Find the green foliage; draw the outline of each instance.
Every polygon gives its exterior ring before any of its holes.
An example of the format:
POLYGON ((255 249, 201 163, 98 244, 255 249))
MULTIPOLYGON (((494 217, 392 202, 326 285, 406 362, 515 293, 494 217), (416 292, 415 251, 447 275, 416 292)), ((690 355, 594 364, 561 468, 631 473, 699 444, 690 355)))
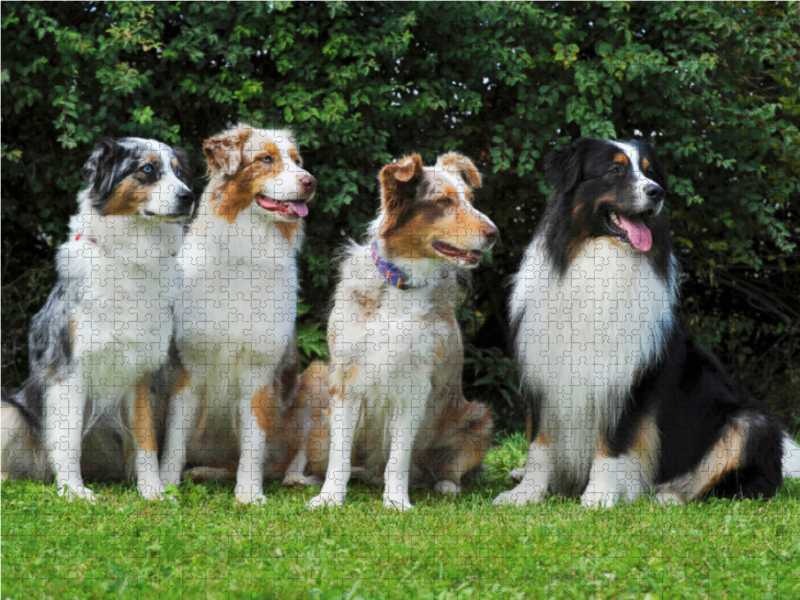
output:
POLYGON ((298 490, 269 485, 266 507, 243 507, 233 500, 233 482, 198 484, 188 481, 173 492, 177 500, 155 503, 140 500, 131 485, 91 484, 99 499, 95 505, 67 502, 57 496, 55 486, 27 481, 2 483, 3 597, 180 599, 297 598, 441 599, 712 598, 795 598, 799 597, 800 545, 797 534, 800 481, 790 481, 772 501, 713 501, 685 506, 661 507, 647 498, 608 510, 593 511, 582 508, 576 499, 550 499, 546 504, 497 509, 489 504, 496 494, 510 488, 506 474, 525 460, 524 435, 506 436, 487 458, 488 474, 470 483, 459 498, 444 498, 427 490, 412 490, 413 514, 389 512, 381 505, 381 488, 352 484, 344 508, 309 512, 303 506, 317 492, 312 488, 298 490))
MULTIPOLYGON (((347 236, 360 238, 378 206, 376 173, 387 161, 417 150, 429 162, 440 152, 458 149, 474 158, 486 179, 477 201, 502 230, 503 244, 478 274, 469 305, 482 325, 467 332, 475 348, 504 348, 504 279, 513 272, 544 208, 548 190, 541 171, 545 153, 582 135, 648 139, 656 143, 671 175, 668 203, 675 246, 684 269, 684 320, 703 334, 706 321, 721 326, 708 340, 753 392, 769 400, 791 396, 780 385, 796 385, 800 339, 799 185, 800 181, 800 17, 797 3, 232 3, 6 3, 2 4, 2 89, 3 377, 12 384, 26 378, 25 332, 30 317, 44 301, 54 248, 62 239, 81 184, 79 171, 99 134, 152 136, 193 150, 197 192, 203 188, 202 139, 241 119, 257 126, 288 125, 296 131, 307 165, 321 183, 308 220, 308 239, 302 261, 304 300, 312 309, 302 323, 308 332, 323 318, 333 284, 332 258, 347 236)), ((303 358, 320 355, 311 332, 303 358)), ((487 401, 505 406, 501 385, 487 401)), ((502 380, 502 361, 490 379, 502 380)))

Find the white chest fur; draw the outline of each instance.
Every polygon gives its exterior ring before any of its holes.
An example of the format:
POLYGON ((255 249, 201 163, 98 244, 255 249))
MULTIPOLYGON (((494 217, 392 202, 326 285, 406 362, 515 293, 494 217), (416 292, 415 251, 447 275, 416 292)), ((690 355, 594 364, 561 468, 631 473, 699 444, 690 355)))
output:
POLYGON ((614 428, 637 370, 655 359, 663 345, 673 319, 673 307, 676 300, 676 266, 672 265, 668 282, 659 278, 644 255, 601 238, 589 242, 560 279, 553 271, 539 237, 529 248, 516 279, 510 304, 511 317, 520 321, 515 348, 521 364, 523 384, 541 398, 541 428, 548 433, 553 450, 567 462, 562 468, 575 469, 577 477, 585 482, 594 452, 598 432, 605 427, 614 428))
POLYGON ((296 250, 273 223, 241 215, 232 225, 221 219, 208 219, 189 234, 180 257, 185 279, 178 310, 180 331, 178 337, 183 354, 191 363, 204 362, 208 364, 231 365, 242 361, 274 367, 280 360, 286 347, 293 340, 298 282, 296 266, 296 250))
POLYGON ((96 386, 105 379, 109 386, 120 388, 136 384, 136 379, 145 373, 155 371, 163 362, 167 355, 170 336, 173 332, 173 304, 180 291, 181 272, 175 256, 180 248, 182 237, 182 225, 161 223, 135 216, 104 217, 80 215, 70 221, 70 240, 61 246, 57 262, 59 276, 67 282, 75 313, 70 316, 74 355, 81 362, 92 366, 91 379, 96 386), (96 372, 107 366, 108 376, 96 372), (99 354, 105 358, 91 359, 99 354))

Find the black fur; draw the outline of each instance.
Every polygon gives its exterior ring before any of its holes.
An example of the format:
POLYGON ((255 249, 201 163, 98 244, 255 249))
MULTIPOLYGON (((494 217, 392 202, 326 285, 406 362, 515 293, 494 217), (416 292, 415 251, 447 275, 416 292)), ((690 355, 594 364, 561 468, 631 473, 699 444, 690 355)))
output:
MULTIPOLYGON (((643 370, 634 382, 628 397, 619 399, 624 405, 624 413, 612 430, 604 432, 611 456, 620 456, 630 450, 639 425, 646 416, 655 415, 660 443, 655 484, 665 484, 691 472, 733 426, 745 424, 744 457, 742 464, 728 472, 705 491, 710 495, 725 497, 769 498, 775 495, 782 482, 782 431, 777 419, 763 404, 743 394, 727 375, 719 360, 688 338, 675 323, 657 361, 643 370)), ((545 235, 546 251, 559 277, 563 277, 573 260, 575 251, 586 239, 611 236, 606 217, 611 210, 640 220, 652 231, 652 247, 645 255, 659 277, 668 280, 675 262, 669 240, 667 217, 656 210, 634 210, 630 195, 638 177, 629 170, 614 169, 615 163, 625 165, 619 154, 620 148, 608 140, 580 139, 567 148, 553 151, 546 159, 547 176, 554 189, 547 213, 537 231, 537 236, 545 235)), ((646 176, 667 191, 667 175, 652 144, 628 141, 650 165, 646 176)), ((537 398, 529 391, 530 427, 535 434, 539 429, 537 398)), ((512 323, 515 338, 518 324, 512 323)))
MULTIPOLYGON (((649 253, 651 262, 659 276, 667 278, 671 253, 666 216, 663 212, 657 215, 651 210, 640 212, 633 205, 635 196, 633 192, 640 183, 632 165, 618 165, 620 173, 615 175, 608 171, 615 166, 614 157, 623 151, 610 141, 582 138, 566 148, 552 151, 545 160, 546 177, 554 189, 544 217, 537 231, 546 235, 548 253, 559 277, 564 275, 580 242, 589 237, 610 236, 607 224, 608 213, 612 210, 639 217, 653 233, 653 247, 649 253), (606 198, 599 206, 594 203, 601 198, 606 198)), ((650 164, 648 176, 662 188, 662 200, 668 193, 668 176, 653 146, 645 142, 625 142, 638 150, 642 158, 646 158, 650 164)))

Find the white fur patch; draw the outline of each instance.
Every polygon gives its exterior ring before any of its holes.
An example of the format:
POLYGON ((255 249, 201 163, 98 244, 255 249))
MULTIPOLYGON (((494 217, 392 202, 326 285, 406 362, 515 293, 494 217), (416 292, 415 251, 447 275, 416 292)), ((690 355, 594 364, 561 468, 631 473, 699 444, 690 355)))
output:
POLYGON ((624 400, 638 370, 656 360, 674 320, 673 308, 677 298, 677 266, 671 265, 669 281, 660 280, 643 253, 611 243, 606 237, 590 241, 571 265, 562 279, 558 278, 544 252, 544 239, 540 236, 529 248, 515 280, 510 306, 511 317, 520 321, 515 348, 521 364, 522 384, 541 395, 541 427, 548 435, 554 470, 549 489, 559 494, 583 489, 588 481, 600 429, 614 425, 619 419, 624 400))

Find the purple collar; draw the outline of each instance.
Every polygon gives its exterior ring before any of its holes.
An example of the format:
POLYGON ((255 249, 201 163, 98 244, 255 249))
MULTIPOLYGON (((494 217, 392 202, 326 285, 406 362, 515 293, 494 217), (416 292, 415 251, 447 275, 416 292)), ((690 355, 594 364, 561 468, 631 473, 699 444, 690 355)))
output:
POLYGON ((379 256, 378 251, 378 243, 375 241, 371 243, 371 252, 374 264, 384 278, 388 280, 390 284, 399 289, 403 290, 408 289, 406 282, 407 278, 403 272, 398 267, 379 256))

